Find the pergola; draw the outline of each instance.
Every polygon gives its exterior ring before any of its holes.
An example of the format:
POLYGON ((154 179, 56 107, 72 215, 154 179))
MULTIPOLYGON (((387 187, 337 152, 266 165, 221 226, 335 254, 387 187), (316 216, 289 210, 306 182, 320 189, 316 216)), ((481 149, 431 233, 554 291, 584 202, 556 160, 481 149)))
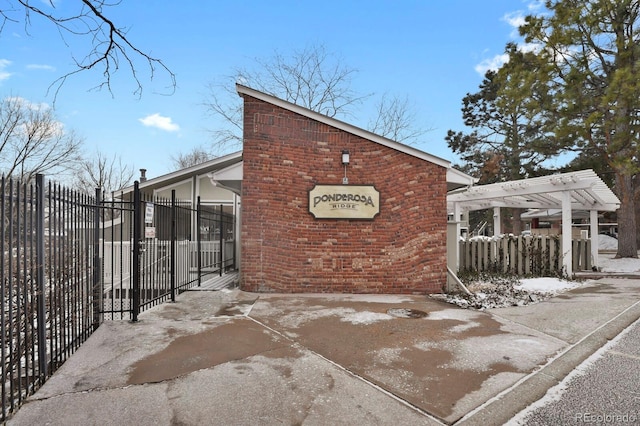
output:
MULTIPOLYGON (((620 205, 620 201, 594 171, 589 169, 580 171, 485 185, 473 186, 460 190, 450 192, 447 197, 448 212, 453 212, 453 223, 457 224, 456 229, 456 239, 460 234, 461 216, 464 212, 494 208, 494 235, 500 235, 500 207, 535 209, 562 209, 562 231, 563 265, 567 274, 572 276, 572 246, 571 242, 572 210, 589 211, 589 220, 593 263, 597 266, 598 256, 598 219, 597 215, 599 211, 616 211, 620 205)), ((455 244, 456 257, 456 262, 458 258, 458 245, 455 244)))

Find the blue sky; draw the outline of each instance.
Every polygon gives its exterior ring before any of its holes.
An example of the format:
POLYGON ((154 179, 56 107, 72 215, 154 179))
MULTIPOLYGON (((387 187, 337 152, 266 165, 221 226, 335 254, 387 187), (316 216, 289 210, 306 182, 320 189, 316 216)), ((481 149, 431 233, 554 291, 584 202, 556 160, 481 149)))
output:
MULTIPOLYGON (((211 142, 209 132, 221 124, 210 117, 202 104, 207 101, 208 85, 233 73, 233 68, 253 66, 255 58, 267 58, 276 50, 284 54, 312 44, 321 44, 357 71, 352 88, 361 93, 408 95, 414 106, 418 126, 430 129, 414 147, 452 161, 456 160, 444 141, 448 129, 464 130, 460 109, 464 94, 476 92, 486 69, 500 63, 506 42, 518 40, 515 25, 539 0, 458 0, 334 1, 310 2, 298 0, 267 1, 123 0, 120 5, 105 10, 105 14, 128 31, 128 38, 140 49, 162 60, 176 75, 177 89, 167 97, 168 76, 159 71, 151 82, 143 61, 135 62, 144 90, 141 99, 132 93, 136 86, 127 70, 123 68, 115 74, 113 92, 90 90, 102 81, 101 72, 84 72, 69 78, 59 91, 55 104, 56 115, 67 130, 73 130, 84 139, 85 154, 89 156, 98 149, 107 154, 117 154, 136 169, 145 168, 150 178, 172 171, 171 156, 211 142)), ((72 54, 82 57, 84 41, 68 40, 68 47, 51 24, 34 16, 26 34, 24 24, 7 23, 0 35, 0 96, 21 96, 33 103, 53 104, 53 93, 47 93, 50 83, 73 68, 72 54)), ((364 128, 372 114, 374 98, 347 121, 364 128)), ((56 7, 62 10, 73 8, 79 0, 55 0, 56 7)))

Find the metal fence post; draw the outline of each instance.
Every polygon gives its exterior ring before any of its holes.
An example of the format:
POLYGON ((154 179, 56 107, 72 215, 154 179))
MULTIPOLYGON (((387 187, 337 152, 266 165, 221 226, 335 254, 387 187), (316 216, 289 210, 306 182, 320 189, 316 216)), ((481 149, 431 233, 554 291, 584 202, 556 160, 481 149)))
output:
POLYGON ((201 260, 201 231, 200 233, 201 225, 201 203, 200 196, 197 197, 196 226, 196 230, 197 252, 197 268, 198 282, 198 286, 201 286, 202 279, 201 260))
POLYGON ((175 303, 175 296, 176 280, 175 267, 177 259, 176 258, 176 243, 177 239, 176 218, 176 194, 175 190, 172 190, 171 195, 171 230, 170 263, 170 283, 171 301, 175 303))
POLYGON ((132 322, 137 322, 140 309, 140 249, 142 212, 141 211, 141 200, 139 186, 139 181, 134 181, 133 220, 133 251, 132 249, 133 263, 132 302, 131 306, 132 312, 132 322))
POLYGON ((38 361, 41 379, 45 380, 48 375, 47 368, 47 352, 46 329, 46 309, 45 276, 45 198, 44 175, 36 174, 36 257, 37 269, 36 274, 37 296, 37 309, 38 345, 38 361))
POLYGON ((220 248, 219 253, 220 267, 219 276, 223 276, 224 259, 225 261, 224 254, 224 239, 223 224, 224 226, 223 217, 223 206, 224 205, 220 204, 219 227, 219 240, 220 248))
POLYGON ((100 253, 100 235, 101 203, 102 201, 101 196, 102 188, 95 188, 95 198, 93 230, 93 277, 92 298, 93 320, 93 330, 95 331, 99 326, 101 322, 102 300, 101 288, 102 273, 100 253))
POLYGON ((233 259, 232 266, 232 270, 237 270, 237 260, 236 256, 237 246, 236 247, 237 241, 236 242, 237 223, 236 216, 237 215, 233 214, 232 221, 232 227, 233 243, 232 248, 233 252, 232 259, 233 259))

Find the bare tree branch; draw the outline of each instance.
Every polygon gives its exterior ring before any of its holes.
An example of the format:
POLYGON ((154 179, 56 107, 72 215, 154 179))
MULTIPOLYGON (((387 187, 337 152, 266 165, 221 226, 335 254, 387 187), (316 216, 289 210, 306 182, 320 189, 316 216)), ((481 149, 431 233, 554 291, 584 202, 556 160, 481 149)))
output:
POLYGON ((415 126, 416 118, 415 111, 406 95, 405 97, 392 96, 385 92, 376 105, 376 116, 368 123, 368 129, 373 132, 398 142, 411 145, 417 143, 419 138, 431 129, 423 129, 415 126))
POLYGON ((191 151, 184 153, 180 153, 176 156, 171 156, 172 163, 177 170, 182 169, 200 164, 201 164, 216 157, 201 146, 196 146, 191 151))
POLYGON ((26 182, 38 173, 51 172, 55 171, 62 172, 71 168, 78 158, 78 154, 82 141, 72 132, 65 131, 63 126, 55 117, 53 112, 48 106, 33 104, 20 97, 10 97, 0 100, 0 169, 4 175, 18 177, 26 182))
MULTIPOLYGON (((211 132, 213 137, 213 150, 220 154, 242 144, 242 103, 235 91, 234 81, 331 117, 349 117, 371 94, 361 95, 352 90, 352 81, 358 71, 349 67, 338 57, 329 53, 323 45, 312 45, 300 50, 295 50, 288 56, 276 51, 272 56, 262 59, 256 58, 254 68, 239 68, 230 76, 209 85, 209 99, 203 104, 212 116, 222 119, 222 125, 211 132)), ((413 144, 425 133, 430 130, 416 127, 416 116, 408 97, 391 96, 384 94, 376 106, 375 118, 368 123, 369 130, 399 142, 413 144)))
MULTIPOLYGON (((142 95, 143 87, 136 64, 136 58, 142 58, 146 63, 151 80, 153 80, 158 70, 164 71, 170 78, 169 94, 174 93, 176 86, 176 79, 174 73, 167 67, 163 61, 141 50, 128 38, 126 29, 117 27, 115 23, 105 14, 105 9, 118 6, 121 2, 117 0, 80 0, 80 7, 78 11, 70 15, 59 15, 53 1, 49 1, 47 10, 38 6, 42 3, 29 0, 16 0, 24 9, 25 32, 32 24, 32 14, 45 19, 57 27, 59 33, 65 45, 69 46, 68 37, 83 37, 91 39, 91 48, 82 59, 72 56, 77 68, 58 78, 50 85, 49 89, 54 91, 54 101, 67 79, 83 71, 100 68, 103 76, 103 81, 93 88, 100 89, 105 88, 112 93, 112 76, 124 64, 131 74, 136 86, 133 92, 137 97, 142 95)), ((8 19, 13 22, 18 20, 9 17, 10 13, 18 11, 10 5, 0 7, 0 15, 3 19, 0 33, 8 19)))
POLYGON ((346 117, 352 114, 352 110, 371 95, 357 95, 352 88, 352 81, 358 71, 345 65, 341 58, 328 53, 324 45, 312 45, 300 50, 294 50, 291 55, 286 56, 276 51, 272 56, 262 59, 256 57, 254 68, 237 68, 234 74, 217 83, 212 83, 209 87, 209 99, 203 104, 211 114, 222 119, 227 126, 212 132, 214 149, 219 152, 227 150, 241 143, 242 119, 242 102, 234 91, 234 82, 240 82, 253 88, 331 117, 346 117))
POLYGON ((132 165, 124 164, 120 156, 114 155, 110 157, 98 150, 94 157, 82 159, 78 164, 75 185, 78 189, 90 194, 94 193, 95 188, 101 188, 105 197, 110 197, 113 192, 129 185, 134 177, 134 170, 132 165))
POLYGON ((224 153, 242 145, 242 134, 243 114, 242 103, 235 91, 235 85, 230 83, 235 80, 233 76, 227 76, 224 82, 209 83, 209 98, 203 104, 207 111, 214 117, 220 118, 222 122, 214 129, 209 130, 212 140, 212 150, 218 154, 224 153))

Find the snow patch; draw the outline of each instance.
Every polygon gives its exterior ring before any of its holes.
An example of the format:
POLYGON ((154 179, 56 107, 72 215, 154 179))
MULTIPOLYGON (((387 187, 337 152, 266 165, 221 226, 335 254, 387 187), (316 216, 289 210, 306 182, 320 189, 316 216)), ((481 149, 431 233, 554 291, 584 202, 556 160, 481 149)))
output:
POLYGON ((617 250, 618 248, 618 241, 616 238, 606 235, 601 235, 598 235, 598 244, 599 250, 617 250))
POLYGON ((289 313, 280 318, 283 324, 291 328, 297 328, 310 321, 333 316, 337 316, 343 318, 358 314, 353 308, 325 308, 316 310, 308 309, 305 311, 298 311, 289 313))
POLYGON ((341 300, 345 300, 358 302, 375 303, 380 303, 397 304, 414 301, 411 297, 399 295, 387 294, 382 295, 378 294, 352 294, 348 295, 340 295, 341 300))
POLYGON ((634 258, 622 258, 616 259, 614 254, 605 254, 599 253, 599 265, 601 272, 614 272, 623 273, 640 272, 640 259, 634 258))
POLYGON ((477 322, 470 321, 470 322, 463 324, 457 325, 451 328, 450 327, 450 332, 455 333, 461 333, 477 327, 481 327, 481 324, 477 322))
POLYGON ((530 292, 537 292, 549 294, 556 294, 580 286, 580 283, 575 281, 562 280, 557 278, 547 277, 543 277, 539 278, 533 278, 521 279, 519 284, 515 285, 514 288, 530 292))
POLYGON ((439 311, 434 311, 430 312, 428 316, 424 319, 433 320, 451 320, 468 321, 470 317, 468 313, 464 311, 462 311, 455 309, 446 309, 439 311))
POLYGON ((344 314, 339 321, 345 322, 349 322, 353 324, 371 324, 379 321, 383 321, 387 320, 394 319, 392 316, 384 313, 378 313, 365 311, 363 312, 356 312, 344 314))

